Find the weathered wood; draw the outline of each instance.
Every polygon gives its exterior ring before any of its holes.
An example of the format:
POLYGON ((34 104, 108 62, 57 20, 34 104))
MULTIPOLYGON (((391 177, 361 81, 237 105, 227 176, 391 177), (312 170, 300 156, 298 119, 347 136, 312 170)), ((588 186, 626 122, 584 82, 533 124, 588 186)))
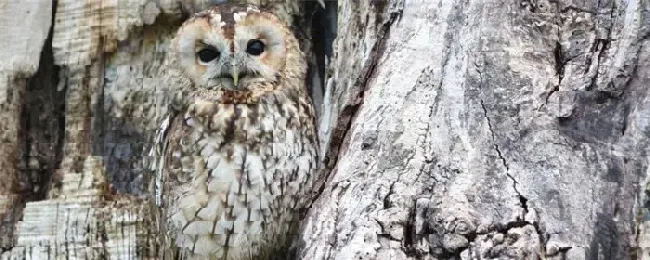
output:
POLYGON ((24 210, 24 219, 17 223, 16 234, 17 240, 10 253, 2 255, 2 259, 52 259, 64 257, 68 259, 155 259, 155 246, 156 236, 154 232, 152 216, 148 206, 135 198, 113 196, 105 179, 101 158, 90 156, 85 159, 82 172, 64 173, 61 185, 60 194, 51 199, 28 203, 24 210))
POLYGON ((23 193, 28 192, 30 188, 26 178, 20 175, 18 168, 26 163, 23 159, 25 136, 21 133, 25 130, 20 117, 24 111, 25 92, 28 84, 27 79, 38 71, 40 54, 51 25, 52 10, 51 1, 32 1, 26 2, 7 0, 1 0, 0 5, 0 58, 0 217, 0 248, 7 248, 12 244, 13 224, 20 215, 20 210, 24 203, 23 193))
MULTIPOLYGON (((301 259, 630 259, 635 253, 649 254, 644 250, 636 252, 636 215, 640 205, 636 203, 648 171, 648 71, 649 5, 641 1, 339 1, 339 31, 333 79, 326 90, 324 115, 321 121, 322 138, 329 160, 330 180, 304 223, 301 259)), ((644 208, 643 221, 649 216, 644 208)))

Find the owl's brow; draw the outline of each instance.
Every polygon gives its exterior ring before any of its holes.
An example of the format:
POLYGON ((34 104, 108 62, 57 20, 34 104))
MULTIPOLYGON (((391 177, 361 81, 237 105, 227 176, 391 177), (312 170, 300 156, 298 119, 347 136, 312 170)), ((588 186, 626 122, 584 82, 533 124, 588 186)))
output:
POLYGON ((235 13, 248 13, 247 7, 242 5, 226 5, 219 8, 220 17, 222 25, 222 31, 225 37, 229 39, 234 39, 234 26, 237 21, 236 21, 235 17, 235 13))
POLYGON ((230 12, 222 11, 221 14, 221 22, 225 24, 223 25, 222 26, 222 30, 225 37, 225 38, 232 39, 234 38, 234 24, 235 22, 234 17, 234 13, 230 12))

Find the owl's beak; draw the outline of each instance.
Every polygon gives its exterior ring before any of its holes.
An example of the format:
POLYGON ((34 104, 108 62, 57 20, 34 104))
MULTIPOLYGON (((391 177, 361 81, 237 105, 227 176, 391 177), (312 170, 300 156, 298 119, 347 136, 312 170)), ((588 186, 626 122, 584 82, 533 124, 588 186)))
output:
POLYGON ((239 81, 247 76, 246 68, 244 66, 243 71, 241 67, 234 64, 232 64, 229 69, 231 73, 227 73, 222 77, 231 78, 233 83, 234 87, 238 86, 239 81))
POLYGON ((235 86, 237 86, 238 85, 239 75, 238 67, 237 66, 233 66, 232 69, 232 77, 234 85, 235 86))

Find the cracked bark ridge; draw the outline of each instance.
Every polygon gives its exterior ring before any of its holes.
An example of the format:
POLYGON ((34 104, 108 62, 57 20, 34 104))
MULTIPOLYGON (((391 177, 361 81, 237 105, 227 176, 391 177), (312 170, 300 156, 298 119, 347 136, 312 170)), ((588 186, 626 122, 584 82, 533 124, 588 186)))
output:
MULTIPOLYGON (((305 220, 300 255, 304 259, 627 259, 633 254, 650 257, 641 245, 650 246, 645 234, 648 229, 643 219, 636 219, 638 187, 647 181, 649 127, 647 122, 649 94, 646 88, 648 76, 648 6, 635 1, 588 0, 584 1, 539 0, 510 2, 498 1, 412 2, 387 1, 384 8, 374 8, 375 0, 366 4, 349 1, 339 4, 339 32, 335 47, 334 77, 326 89, 320 139, 328 152, 330 179, 305 220), (391 20, 391 10, 400 10, 395 20, 391 20)), ((648 207, 641 207, 641 216, 650 216, 648 207)))

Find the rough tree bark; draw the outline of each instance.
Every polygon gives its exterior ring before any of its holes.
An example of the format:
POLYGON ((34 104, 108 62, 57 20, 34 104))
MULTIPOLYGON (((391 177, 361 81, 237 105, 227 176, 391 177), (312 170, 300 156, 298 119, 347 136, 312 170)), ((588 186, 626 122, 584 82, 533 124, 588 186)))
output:
MULTIPOLYGON (((645 195, 648 179, 648 144, 650 140, 650 55, 650 3, 646 0, 498 0, 482 1, 376 0, 328 2, 324 11, 314 1, 260 0, 293 25, 305 52, 309 53, 312 94, 317 105, 326 185, 306 216, 298 245, 300 259, 650 259, 650 200, 645 195), (328 40, 338 35, 332 46, 328 40)), ((169 39, 186 16, 223 0, 42 0, 24 1, 0 0, 0 217, 0 259, 155 259, 156 233, 146 196, 149 179, 144 164, 159 112, 159 88, 155 76, 163 60, 169 39)))
POLYGON ((647 230, 648 204, 643 193, 647 181, 650 128, 648 124, 650 21, 648 1, 543 1, 462 1, 391 0, 387 1, 340 1, 339 22, 333 78, 326 90, 321 140, 327 144, 328 168, 332 170, 327 185, 304 223, 301 257, 305 259, 649 259, 647 230))
MULTIPOLYGON (((0 1, 0 45, 2 49, 0 53, 0 104, 0 252, 12 246, 14 224, 20 217, 25 201, 29 199, 25 194, 28 189, 26 185, 33 172, 26 168, 29 160, 29 166, 40 166, 31 162, 27 157, 35 158, 34 154, 26 154, 28 137, 21 134, 25 131, 26 125, 22 118, 27 97, 26 92, 33 85, 29 78, 35 75, 39 67, 39 55, 42 49, 47 48, 45 43, 50 29, 52 16, 52 4, 47 1, 32 1, 28 3, 22 3, 15 1, 0 1), (27 30, 31 33, 22 33, 27 30)), ((47 144, 42 144, 45 152, 47 144)))

